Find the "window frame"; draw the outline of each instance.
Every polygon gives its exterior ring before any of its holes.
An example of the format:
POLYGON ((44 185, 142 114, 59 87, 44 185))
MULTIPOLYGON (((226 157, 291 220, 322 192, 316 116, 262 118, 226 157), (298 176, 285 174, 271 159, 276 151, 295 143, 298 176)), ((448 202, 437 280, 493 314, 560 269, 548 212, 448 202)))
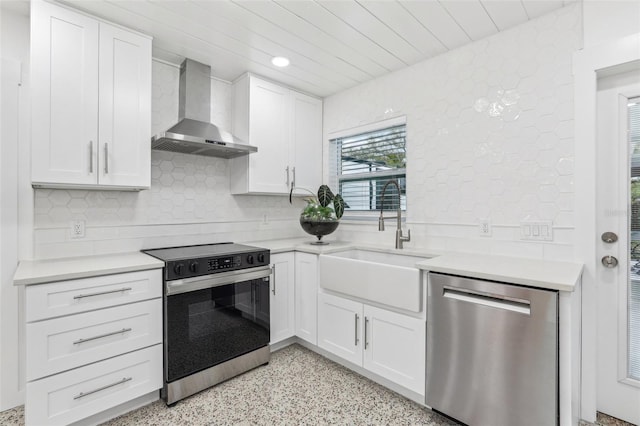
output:
MULTIPOLYGON (((334 132, 328 134, 329 150, 330 150, 329 161, 329 180, 330 186, 339 192, 340 185, 339 162, 336 139, 347 138, 351 137, 364 133, 374 132, 397 126, 404 125, 407 133, 407 123, 406 116, 400 116, 375 122, 342 130, 334 132)), ((345 210, 342 220, 367 221, 372 221, 377 219, 380 210, 345 210)), ((376 176, 383 177, 385 174, 391 176, 400 174, 404 175, 405 183, 405 195, 406 193, 407 165, 405 163, 405 168, 372 173, 372 176, 376 176)), ((403 222, 406 218, 406 213, 409 209, 408 202, 408 198, 405 198, 405 208, 403 211, 403 222)), ((405 136, 405 150, 407 147, 407 141, 405 136)), ((408 164, 408 149, 406 159, 408 164)))

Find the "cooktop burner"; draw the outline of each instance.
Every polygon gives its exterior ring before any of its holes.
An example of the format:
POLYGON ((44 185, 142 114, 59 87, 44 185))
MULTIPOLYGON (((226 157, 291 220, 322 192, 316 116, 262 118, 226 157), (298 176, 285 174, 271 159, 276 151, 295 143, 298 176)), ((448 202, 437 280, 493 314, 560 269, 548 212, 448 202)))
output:
POLYGON ((222 272, 256 267, 268 265, 270 260, 270 251, 263 248, 227 242, 223 243, 152 249, 141 251, 165 262, 165 281, 187 278, 222 272))

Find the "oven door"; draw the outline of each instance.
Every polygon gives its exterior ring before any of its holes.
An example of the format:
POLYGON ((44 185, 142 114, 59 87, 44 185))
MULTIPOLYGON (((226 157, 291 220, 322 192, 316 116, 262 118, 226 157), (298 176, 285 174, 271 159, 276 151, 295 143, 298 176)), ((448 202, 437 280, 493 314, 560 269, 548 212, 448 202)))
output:
POLYGON ((265 346, 269 344, 270 333, 269 326, 269 285, 270 268, 266 266, 249 270, 235 271, 182 280, 166 282, 165 313, 165 381, 169 383, 265 346))

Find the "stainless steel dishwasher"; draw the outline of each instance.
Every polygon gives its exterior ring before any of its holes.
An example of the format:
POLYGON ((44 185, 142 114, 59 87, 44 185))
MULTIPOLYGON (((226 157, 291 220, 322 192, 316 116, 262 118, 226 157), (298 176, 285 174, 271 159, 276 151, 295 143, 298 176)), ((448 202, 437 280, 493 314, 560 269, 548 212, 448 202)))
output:
POLYGON ((558 402, 558 292, 435 273, 429 273, 427 337, 426 404, 435 410, 469 425, 533 425, 538 426, 557 425, 559 421, 558 402))

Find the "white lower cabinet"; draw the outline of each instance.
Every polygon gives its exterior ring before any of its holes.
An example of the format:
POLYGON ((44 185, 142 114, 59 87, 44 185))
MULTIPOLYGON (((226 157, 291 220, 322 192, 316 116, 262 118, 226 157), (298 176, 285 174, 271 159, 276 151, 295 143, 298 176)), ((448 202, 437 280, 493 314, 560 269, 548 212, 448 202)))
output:
POLYGON ((426 326, 425 320, 382 309, 348 299, 325 293, 318 293, 318 346, 323 349, 421 395, 424 395, 425 379, 425 358, 426 326))
POLYGON ((64 425, 84 419, 111 407, 124 403, 162 387, 162 345, 161 344, 112 358, 28 383, 26 389, 27 425, 64 425))
POLYGON ((162 277, 160 269, 156 269, 26 286, 25 292, 26 312, 26 392, 25 419, 27 425, 55 425, 76 422, 162 388, 162 277))
POLYGON ((317 344, 317 303, 318 281, 318 255, 300 252, 295 252, 295 335, 304 340, 315 345, 317 344))
POLYGON ((295 308, 294 291, 295 269, 295 256, 293 252, 281 253, 271 255, 271 261, 273 272, 271 283, 270 298, 270 343, 273 344, 282 341, 295 335, 295 308))

